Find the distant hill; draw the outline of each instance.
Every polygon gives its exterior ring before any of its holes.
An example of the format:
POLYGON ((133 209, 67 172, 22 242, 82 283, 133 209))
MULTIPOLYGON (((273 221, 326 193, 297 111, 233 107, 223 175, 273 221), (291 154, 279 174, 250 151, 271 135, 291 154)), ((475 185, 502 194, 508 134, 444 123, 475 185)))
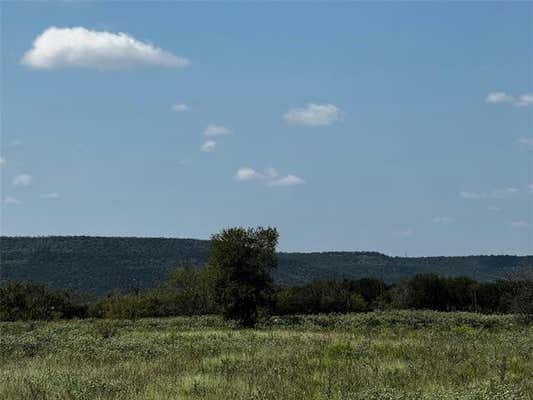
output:
MULTIPOLYGON (((44 283, 56 288, 67 288, 79 292, 90 292, 101 295, 116 289, 125 289, 133 287, 149 287, 163 281, 170 268, 183 265, 202 266, 207 260, 210 243, 204 240, 186 239, 115 237, 62 236, 52 237, 2 237, 0 239, 0 284, 10 280, 30 280, 44 283)), ((434 273, 450 276, 469 276, 481 281, 489 281, 508 277, 515 269, 533 265, 533 256, 476 256, 454 257, 391 257, 375 252, 317 252, 311 253, 279 253, 279 266, 274 275, 276 282, 286 284, 302 284, 317 280, 369 277, 380 277, 390 283, 419 273, 434 273)))

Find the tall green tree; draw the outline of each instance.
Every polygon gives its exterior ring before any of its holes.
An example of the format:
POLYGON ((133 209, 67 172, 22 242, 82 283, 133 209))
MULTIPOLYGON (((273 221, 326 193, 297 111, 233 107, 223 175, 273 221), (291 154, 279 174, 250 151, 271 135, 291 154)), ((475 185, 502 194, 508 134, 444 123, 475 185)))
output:
POLYGON ((278 241, 278 231, 274 228, 259 228, 230 228, 212 236, 212 240, 209 260, 210 266, 214 271, 214 291, 216 300, 226 318, 238 321, 242 326, 249 327, 255 325, 260 311, 268 309, 271 304, 273 288, 271 273, 277 266, 276 246, 278 241))

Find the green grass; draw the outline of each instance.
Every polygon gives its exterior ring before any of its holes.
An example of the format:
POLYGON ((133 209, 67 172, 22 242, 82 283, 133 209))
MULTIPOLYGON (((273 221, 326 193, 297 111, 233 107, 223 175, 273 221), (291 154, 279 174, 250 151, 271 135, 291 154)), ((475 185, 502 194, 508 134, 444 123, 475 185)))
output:
POLYGON ((487 316, 464 313, 408 312, 384 312, 338 316, 299 316, 276 318, 255 330, 237 330, 217 317, 204 317, 115 321, 90 320, 62 322, 0 323, 0 399, 217 399, 349 399, 353 400, 422 399, 516 399, 524 400, 533 399, 533 328, 516 325, 511 316, 487 316))

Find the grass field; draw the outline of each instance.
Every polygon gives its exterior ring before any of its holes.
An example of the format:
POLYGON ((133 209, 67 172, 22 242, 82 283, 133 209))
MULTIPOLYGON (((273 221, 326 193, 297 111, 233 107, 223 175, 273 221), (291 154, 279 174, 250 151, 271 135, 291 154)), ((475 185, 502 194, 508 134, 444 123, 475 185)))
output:
POLYGON ((316 316, 273 318, 269 323, 254 330, 236 330, 217 317, 201 317, 121 321, 87 320, 62 322, 0 323, 0 399, 315 399, 359 399, 363 400, 412 399, 533 399, 533 328, 516 325, 511 316, 487 316, 464 313, 408 312, 384 312, 338 316, 316 316))

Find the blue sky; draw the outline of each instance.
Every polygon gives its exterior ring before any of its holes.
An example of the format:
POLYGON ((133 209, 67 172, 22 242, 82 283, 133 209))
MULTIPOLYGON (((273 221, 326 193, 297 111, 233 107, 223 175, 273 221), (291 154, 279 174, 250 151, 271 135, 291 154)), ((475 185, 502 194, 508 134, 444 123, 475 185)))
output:
POLYGON ((1 229, 5 235, 125 235, 205 238, 224 227, 267 225, 278 227, 282 251, 375 250, 394 255, 533 254, 533 5, 529 3, 291 3, 235 4, 165 3, 2 3, 1 229))

